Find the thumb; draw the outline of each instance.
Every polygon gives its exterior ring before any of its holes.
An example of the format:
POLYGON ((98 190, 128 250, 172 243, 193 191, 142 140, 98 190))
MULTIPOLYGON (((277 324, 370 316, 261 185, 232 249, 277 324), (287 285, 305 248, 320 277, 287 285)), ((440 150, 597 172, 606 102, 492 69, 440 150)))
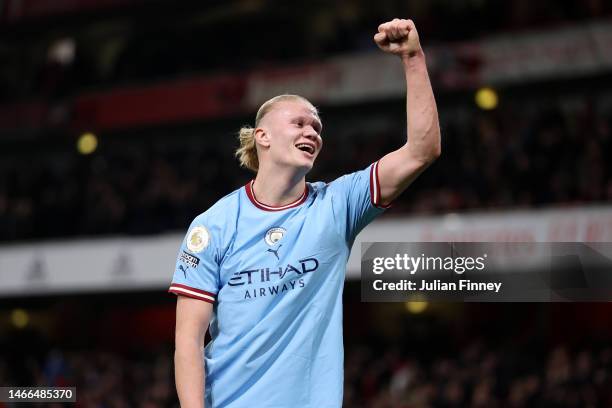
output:
POLYGON ((382 44, 388 41, 386 33, 382 32, 381 32, 374 34, 374 41, 378 44, 382 44))

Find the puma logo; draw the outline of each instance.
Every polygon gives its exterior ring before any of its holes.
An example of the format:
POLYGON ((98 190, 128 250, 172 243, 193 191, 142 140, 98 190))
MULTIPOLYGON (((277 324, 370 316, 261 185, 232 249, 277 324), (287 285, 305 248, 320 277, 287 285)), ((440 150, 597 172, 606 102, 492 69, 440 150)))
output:
POLYGON ((185 279, 186 277, 187 270, 183 265, 179 265, 179 269, 182 271, 183 271, 185 279))
POLYGON ((267 249, 267 252, 271 252, 272 253, 276 256, 277 260, 280 260, 278 253, 279 250, 282 245, 282 244, 276 249, 271 249, 273 248, 267 249))

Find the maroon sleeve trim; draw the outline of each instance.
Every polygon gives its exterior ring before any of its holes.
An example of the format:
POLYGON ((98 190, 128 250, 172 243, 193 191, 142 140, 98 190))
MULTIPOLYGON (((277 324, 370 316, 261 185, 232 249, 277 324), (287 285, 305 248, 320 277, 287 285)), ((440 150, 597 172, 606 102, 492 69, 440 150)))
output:
POLYGON ((174 283, 172 283, 168 291, 169 292, 177 295, 181 295, 201 300, 210 303, 214 303, 216 299, 216 295, 210 292, 205 291, 185 285, 174 283))
POLYGON ((372 205, 378 208, 387 209, 391 207, 391 203, 386 205, 381 204, 382 199, 381 199, 379 179, 378 171, 379 161, 377 161, 371 166, 370 171, 370 196, 372 205))

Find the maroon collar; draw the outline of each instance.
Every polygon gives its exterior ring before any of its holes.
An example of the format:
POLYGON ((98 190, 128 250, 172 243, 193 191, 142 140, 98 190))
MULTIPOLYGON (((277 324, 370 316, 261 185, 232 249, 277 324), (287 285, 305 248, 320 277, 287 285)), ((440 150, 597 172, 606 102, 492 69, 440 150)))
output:
POLYGON ((253 185, 255 180, 251 180, 250 182, 245 185, 246 194, 252 203, 258 208, 265 211, 279 211, 288 209, 296 207, 300 205, 305 202, 308 196, 308 186, 306 185, 305 189, 302 195, 295 201, 289 204, 281 206, 272 206, 264 204, 258 201, 255 197, 253 190, 253 185))

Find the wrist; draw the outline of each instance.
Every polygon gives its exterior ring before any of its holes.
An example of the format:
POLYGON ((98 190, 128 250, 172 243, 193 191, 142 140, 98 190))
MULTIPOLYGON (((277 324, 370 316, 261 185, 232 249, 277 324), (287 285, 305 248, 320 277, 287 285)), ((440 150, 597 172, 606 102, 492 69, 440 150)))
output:
POLYGON ((405 66, 409 66, 415 63, 422 62, 424 62, 425 58, 425 55, 421 47, 418 50, 408 53, 400 55, 400 57, 405 66))

